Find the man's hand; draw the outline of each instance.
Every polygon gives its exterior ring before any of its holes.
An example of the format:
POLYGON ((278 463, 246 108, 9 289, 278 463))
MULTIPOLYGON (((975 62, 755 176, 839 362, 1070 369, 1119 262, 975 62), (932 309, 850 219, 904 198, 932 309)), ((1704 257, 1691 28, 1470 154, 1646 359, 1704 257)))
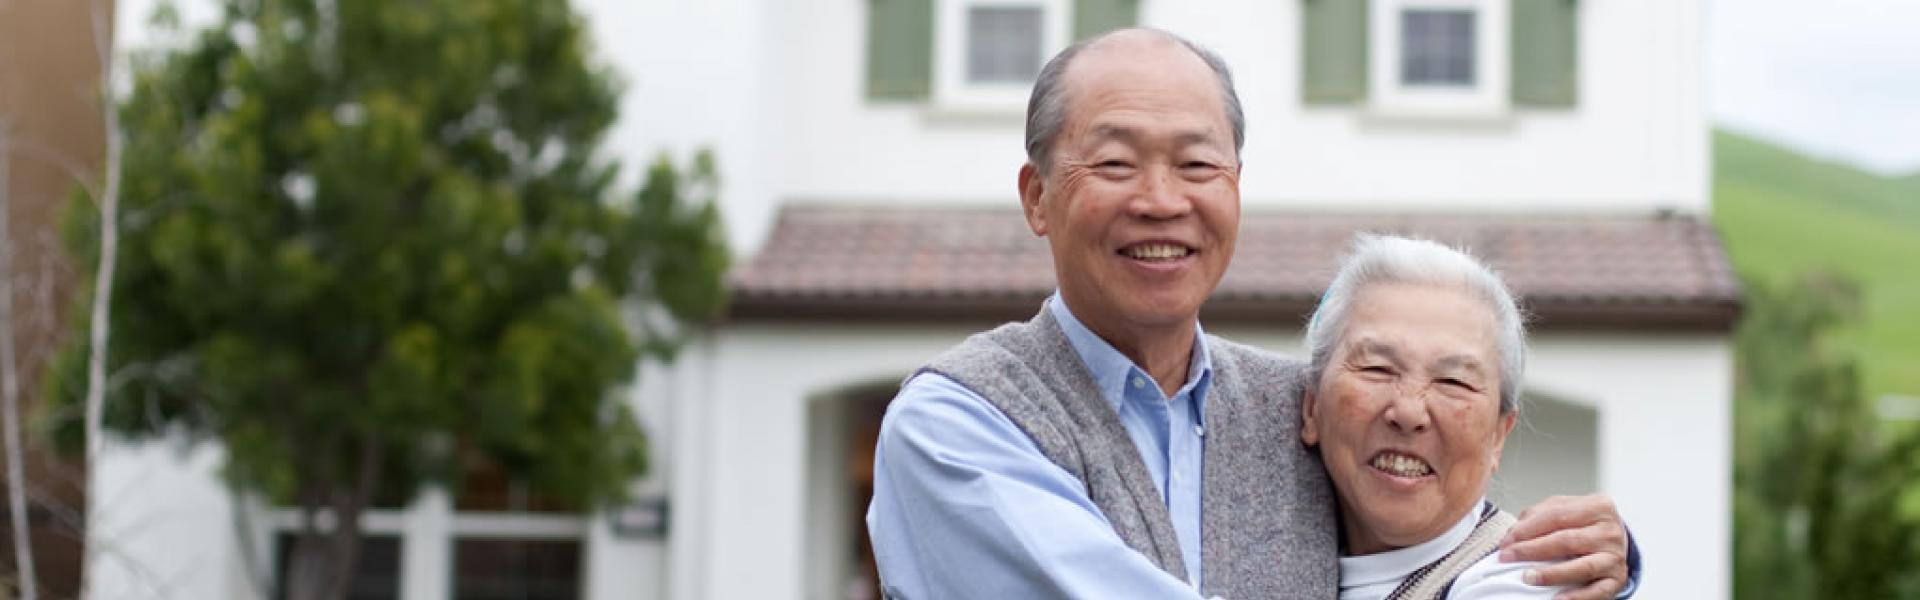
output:
POLYGON ((1568 586, 1569 590, 1556 596, 1556 600, 1611 600, 1628 584, 1627 535, 1611 498, 1597 494, 1585 496, 1553 496, 1527 509, 1518 516, 1518 521, 1501 541, 1501 561, 1564 561, 1528 572, 1525 577, 1528 584, 1547 586, 1568 586))

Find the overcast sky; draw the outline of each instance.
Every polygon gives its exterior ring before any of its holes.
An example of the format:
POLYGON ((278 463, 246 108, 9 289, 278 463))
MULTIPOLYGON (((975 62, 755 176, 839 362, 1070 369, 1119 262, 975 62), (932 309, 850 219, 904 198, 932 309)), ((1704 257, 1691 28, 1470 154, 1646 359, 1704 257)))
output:
MULTIPOLYGON (((1715 123, 1795 147, 1805 152, 1889 174, 1920 171, 1920 0, 1707 0, 1707 64, 1709 112, 1715 123)), ((154 0, 122 0, 122 25, 131 36, 126 41, 137 45, 154 0)), ((208 14, 211 2, 188 0, 179 3, 191 22, 208 14)))
POLYGON ((1709 112, 1718 124, 1786 143, 1807 152, 1889 174, 1920 171, 1920 0, 1708 0, 1708 42, 1709 112))

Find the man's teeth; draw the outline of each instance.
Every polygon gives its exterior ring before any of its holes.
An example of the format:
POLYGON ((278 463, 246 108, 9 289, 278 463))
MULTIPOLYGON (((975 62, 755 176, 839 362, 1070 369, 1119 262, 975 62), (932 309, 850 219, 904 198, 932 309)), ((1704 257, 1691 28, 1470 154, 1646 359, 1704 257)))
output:
POLYGON ((1371 463, 1374 468, 1402 477, 1422 477, 1433 473, 1431 467, 1423 460, 1413 457, 1398 454, 1384 453, 1375 457, 1371 463))
POLYGON ((1141 244, 1126 248, 1124 253, 1131 258, 1147 260, 1161 260, 1185 257, 1190 254, 1191 250, 1184 246, 1176 244, 1141 244))

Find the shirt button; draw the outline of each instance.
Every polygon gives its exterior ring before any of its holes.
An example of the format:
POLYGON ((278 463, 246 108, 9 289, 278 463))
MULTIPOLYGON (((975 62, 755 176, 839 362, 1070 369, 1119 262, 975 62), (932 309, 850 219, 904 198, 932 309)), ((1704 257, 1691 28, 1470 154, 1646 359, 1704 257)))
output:
POLYGON ((1194 425, 1194 432, 1196 436, 1203 437, 1205 436, 1205 430, 1203 426, 1199 425, 1194 425))
POLYGON ((1146 384, 1144 378, 1139 377, 1135 377, 1132 381, 1133 386, 1137 389, 1144 388, 1146 384))

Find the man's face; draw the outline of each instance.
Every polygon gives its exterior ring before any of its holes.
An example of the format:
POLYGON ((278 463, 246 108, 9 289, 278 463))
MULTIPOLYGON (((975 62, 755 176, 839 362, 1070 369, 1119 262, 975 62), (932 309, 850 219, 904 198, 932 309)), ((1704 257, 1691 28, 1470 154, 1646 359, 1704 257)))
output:
POLYGON ((1061 292, 1080 319, 1107 336, 1190 325, 1227 268, 1235 245, 1239 215, 1238 160, 1218 81, 1202 60, 1184 47, 1165 39, 1122 38, 1086 49, 1065 74, 1068 107, 1064 127, 1054 142, 1045 174, 1030 165, 1021 171, 1022 196, 1031 229, 1049 239, 1061 292))
POLYGON ((1427 285, 1379 284, 1360 290, 1323 374, 1304 400, 1302 441, 1316 445, 1339 494, 1350 553, 1365 554, 1422 543, 1444 532, 1475 506, 1497 464, 1504 441, 1514 422, 1514 414, 1499 411, 1500 377, 1493 312, 1462 289, 1427 285))

